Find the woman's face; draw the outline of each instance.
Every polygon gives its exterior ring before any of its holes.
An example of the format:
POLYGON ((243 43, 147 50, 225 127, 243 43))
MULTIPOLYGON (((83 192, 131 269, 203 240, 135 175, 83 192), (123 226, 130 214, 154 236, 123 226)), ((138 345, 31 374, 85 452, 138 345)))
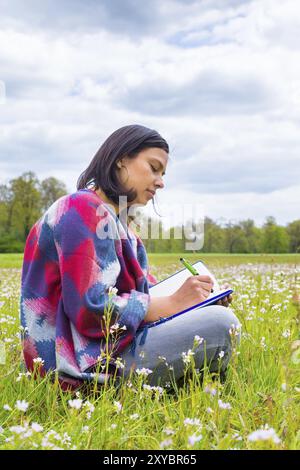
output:
POLYGON ((162 189, 164 185, 163 179, 168 161, 168 153, 162 149, 153 147, 142 151, 134 158, 125 157, 117 163, 120 180, 127 190, 134 189, 137 193, 136 197, 130 204, 146 205, 154 196, 157 189, 162 189))

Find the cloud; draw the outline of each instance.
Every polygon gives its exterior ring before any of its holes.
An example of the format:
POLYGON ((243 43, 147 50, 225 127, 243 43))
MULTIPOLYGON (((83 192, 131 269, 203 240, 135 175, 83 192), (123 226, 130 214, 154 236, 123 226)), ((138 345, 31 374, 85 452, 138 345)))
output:
POLYGON ((83 2, 79 0, 67 0, 57 1, 45 0, 41 2, 37 0, 29 0, 25 3, 18 0, 10 0, 3 3, 6 11, 6 16, 2 20, 2 24, 24 26, 28 25, 32 28, 66 32, 92 32, 103 28, 115 32, 125 34, 132 31, 135 35, 151 26, 152 20, 157 14, 157 8, 158 2, 154 0, 151 8, 144 8, 141 2, 134 0, 126 0, 128 1, 116 0, 112 1, 106 0, 99 1, 95 0, 90 0, 83 2))
POLYGON ((188 22, 189 17, 195 13, 199 15, 216 8, 226 12, 229 9, 238 7, 242 4, 248 3, 248 0, 239 1, 229 0, 217 0, 205 2, 197 0, 166 0, 162 2, 158 0, 153 0, 146 5, 139 0, 88 0, 84 1, 78 0, 38 0, 27 0, 26 4, 20 0, 1 0, 2 8, 5 13, 0 21, 1 25, 5 27, 10 26, 21 28, 37 29, 67 33, 73 32, 80 33, 94 33, 103 29, 118 35, 129 36, 136 40, 144 36, 150 36, 154 34, 162 34, 176 22, 184 21, 188 22))
POLYGON ((243 213, 242 201, 249 213, 262 218, 264 213, 299 219, 298 207, 291 203, 292 197, 298 198, 297 185, 299 180, 300 64, 297 34, 300 24, 297 1, 289 0, 283 3, 278 0, 227 1, 223 0, 191 1, 176 0, 153 1, 148 9, 139 1, 38 1, 30 0, 26 2, 1 0, 2 12, 0 20, 0 81, 5 85, 6 99, 0 106, 1 141, 0 146, 0 165, 1 183, 28 170, 35 171, 39 177, 56 176, 66 183, 70 191, 75 191, 76 181, 104 140, 117 128, 130 123, 139 123, 158 130, 170 142, 171 160, 165 179, 164 198, 184 197, 186 201, 205 198, 213 215, 243 213), (288 206, 285 211, 280 207, 280 201, 288 206))
POLYGON ((124 94, 116 93, 115 100, 128 109, 136 110, 149 114, 170 116, 169 115, 183 116, 187 114, 195 116, 204 115, 258 113, 276 105, 276 96, 268 86, 258 77, 240 73, 239 76, 215 68, 201 73, 191 81, 183 84, 177 84, 164 80, 158 80, 154 81, 146 78, 141 85, 125 89, 124 94))

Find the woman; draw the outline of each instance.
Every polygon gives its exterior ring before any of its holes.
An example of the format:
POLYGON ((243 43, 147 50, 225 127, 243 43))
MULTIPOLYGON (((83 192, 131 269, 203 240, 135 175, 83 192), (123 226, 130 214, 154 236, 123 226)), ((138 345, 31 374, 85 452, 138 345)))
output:
POLYGON ((183 310, 207 298, 212 288, 212 280, 206 276, 192 276, 171 296, 150 299, 149 286, 157 282, 149 272, 146 252, 142 241, 124 222, 124 217, 133 206, 145 206, 154 196, 156 191, 164 187, 163 178, 168 162, 169 147, 166 141, 155 131, 139 125, 129 125, 119 129, 107 138, 79 179, 76 192, 58 199, 33 226, 26 241, 22 274, 21 301, 21 322, 24 329, 23 347, 25 363, 28 370, 34 370, 38 364, 42 375, 50 370, 56 370, 62 387, 76 387, 95 378, 95 370, 102 364, 98 380, 102 384, 108 373, 112 374, 120 357, 125 365, 122 372, 126 378, 136 368, 144 367, 153 371, 148 378, 151 384, 163 385, 170 381, 170 365, 176 381, 183 377, 184 369, 181 353, 192 349, 195 335, 203 337, 206 341, 196 347, 194 356, 196 367, 200 368, 204 362, 204 344, 206 357, 212 371, 218 369, 218 355, 223 350, 222 369, 226 369, 231 353, 230 329, 232 325, 239 326, 238 320, 228 308, 218 305, 203 308, 198 316, 187 313, 148 330, 139 328, 144 325, 183 310), (111 335, 115 340, 110 339, 105 324, 108 304, 111 306, 111 335), (125 203, 119 208, 119 195, 125 203), (168 365, 160 360, 164 356, 168 365))

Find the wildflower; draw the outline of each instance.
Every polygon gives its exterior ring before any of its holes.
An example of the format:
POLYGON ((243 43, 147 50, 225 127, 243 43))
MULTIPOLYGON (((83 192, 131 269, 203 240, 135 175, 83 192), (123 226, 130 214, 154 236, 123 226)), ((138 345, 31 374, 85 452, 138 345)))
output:
POLYGON ((234 433, 232 437, 232 438, 237 441, 241 441, 244 439, 238 434, 240 433, 234 433))
POLYGON ((7 411, 11 411, 13 409, 7 404, 6 403, 3 407, 3 409, 7 411))
POLYGON ((195 354, 190 348, 186 354, 186 352, 182 352, 182 358, 185 365, 186 365, 190 364, 192 357, 195 354))
POLYGON ((36 357, 38 358, 34 358, 33 361, 33 362, 37 364, 44 365, 44 360, 40 357, 36 357))
POLYGON ((63 436, 63 439, 61 441, 62 443, 67 445, 68 446, 72 445, 71 444, 71 438, 68 434, 68 433, 65 432, 63 436))
POLYGON ((118 424, 112 423, 110 427, 112 429, 116 429, 117 425, 118 424))
POLYGON ((120 413, 122 409, 123 408, 121 403, 117 401, 114 401, 114 406, 116 409, 117 413, 120 413))
POLYGON ((171 446, 173 441, 171 440, 173 439, 167 439, 163 441, 160 444, 160 448, 163 449, 163 448, 171 446))
POLYGON ((170 428, 167 428, 162 431, 167 435, 174 435, 175 433, 175 431, 174 430, 170 428))
POLYGON ((206 410, 207 412, 211 414, 212 412, 213 414, 213 409, 210 407, 209 406, 206 410))
POLYGON ((194 340, 194 344, 197 346, 199 346, 204 340, 205 339, 197 335, 195 335, 194 340))
POLYGON ((272 441, 276 444, 280 444, 281 440, 277 435, 274 429, 273 428, 269 428, 267 424, 264 428, 253 432, 248 436, 248 440, 252 442, 261 441, 271 440, 272 441))
POLYGON ((115 361, 115 365, 117 369, 124 369, 125 365, 122 361, 122 358, 118 357, 115 361))
POLYGON ((0 427, 0 434, 3 434, 4 430, 4 429, 1 425, 0 427))
POLYGON ((219 408, 224 409, 231 409, 231 407, 230 403, 226 403, 219 399, 218 402, 219 408))
POLYGON ((202 426, 200 420, 196 418, 195 419, 187 418, 184 421, 184 425, 186 426, 191 425, 200 427, 202 426))
POLYGON ((134 420, 139 418, 139 414, 135 413, 130 415, 130 419, 134 420))
POLYGON ((201 440, 203 436, 200 433, 199 435, 193 434, 193 435, 188 437, 188 441, 191 446, 194 446, 195 443, 201 440))
POLYGON ((71 408, 79 410, 82 406, 83 400, 81 399, 75 399, 73 400, 68 400, 68 403, 70 407, 71 408))
POLYGON ((117 332, 117 329, 118 331, 120 327, 119 323, 117 323, 113 324, 110 328, 110 332, 111 334, 117 332))
POLYGON ((239 325, 231 324, 231 328, 229 330, 229 334, 232 336, 238 336, 240 334, 241 326, 242 325, 239 325))
POLYGON ((87 419, 90 419, 92 414, 95 410, 95 409, 94 405, 87 400, 83 405, 83 407, 87 408, 87 413, 86 415, 87 419))
POLYGON ((23 327, 25 326, 21 325, 20 324, 19 329, 21 332, 28 332, 29 331, 28 327, 23 327))
POLYGON ((283 392, 286 392, 287 388, 287 384, 286 383, 282 383, 281 388, 283 392))
POLYGON ((162 395, 163 393, 163 388, 159 386, 151 386, 147 384, 144 384, 143 387, 145 390, 154 391, 154 392, 157 391, 159 395, 162 395))
POLYGON ((151 369, 146 368, 142 368, 140 369, 136 369, 136 373, 139 375, 142 375, 147 376, 153 372, 151 369))
POLYGON ((21 381, 22 377, 26 377, 26 373, 19 373, 17 379, 16 377, 16 382, 17 382, 21 381))
POLYGON ((166 362, 166 357, 160 355, 159 354, 158 359, 166 363, 167 361, 166 362))
POLYGON ((28 408, 29 404, 30 403, 28 403, 24 400, 17 400, 16 405, 15 403, 15 408, 21 411, 26 412, 28 408))
POLYGON ((26 431, 26 427, 18 425, 16 426, 12 426, 8 429, 13 433, 18 434, 21 434, 25 432, 26 431))
POLYGON ((118 289, 115 287, 110 286, 108 291, 108 295, 110 296, 114 296, 117 295, 118 289))
POLYGON ((82 427, 82 431, 83 433, 87 433, 89 430, 89 426, 86 425, 82 427))
POLYGON ((41 432, 43 431, 43 427, 38 424, 39 423, 34 422, 31 424, 31 428, 36 432, 41 432))
POLYGON ((204 388, 204 392, 209 394, 213 396, 215 396, 217 392, 216 389, 211 386, 207 386, 204 388))
POLYGON ((261 341, 260 343, 263 349, 266 350, 267 347, 265 341, 265 337, 263 337, 262 336, 261 341))
POLYGON ((220 350, 219 357, 220 359, 224 357, 224 353, 225 354, 223 350, 221 352, 220 350))

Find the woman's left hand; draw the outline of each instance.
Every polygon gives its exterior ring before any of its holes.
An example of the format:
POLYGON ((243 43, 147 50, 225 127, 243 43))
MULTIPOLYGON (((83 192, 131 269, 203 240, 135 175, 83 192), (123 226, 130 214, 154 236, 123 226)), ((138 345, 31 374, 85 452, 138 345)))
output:
MULTIPOLYGON (((233 299, 232 294, 227 295, 229 296, 224 297, 218 301, 217 300, 216 305, 219 305, 227 307, 231 304, 233 299)), ((231 288, 229 287, 231 286, 227 283, 226 283, 220 287, 222 290, 231 288)))

